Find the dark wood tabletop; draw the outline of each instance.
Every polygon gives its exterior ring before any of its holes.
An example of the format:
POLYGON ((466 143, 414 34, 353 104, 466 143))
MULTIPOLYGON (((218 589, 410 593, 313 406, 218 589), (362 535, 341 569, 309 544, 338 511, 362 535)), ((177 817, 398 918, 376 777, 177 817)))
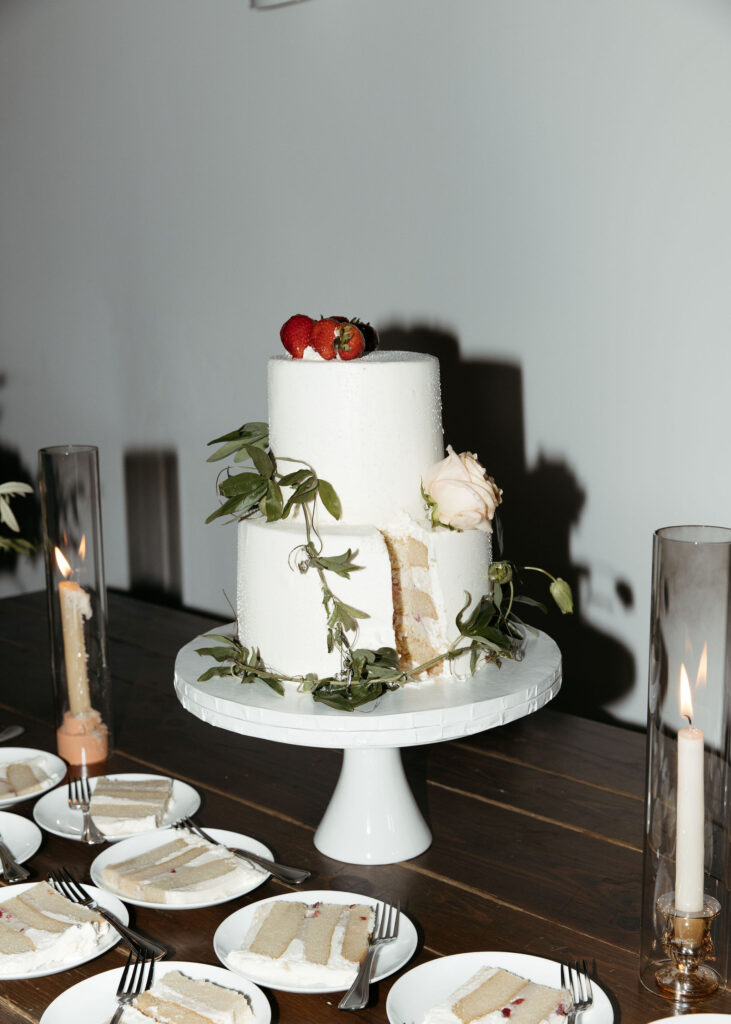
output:
MULTIPOLYGON (((285 745, 243 736, 205 724, 182 709, 173 691, 175 653, 188 641, 220 623, 207 616, 153 605, 111 592, 109 654, 114 683, 115 749, 106 769, 166 773, 190 783, 202 794, 201 822, 239 831, 265 842, 283 862, 310 867, 314 875, 305 887, 346 891, 397 899, 417 926, 420 945, 409 967, 443 955, 482 950, 516 951, 554 959, 586 959, 611 1000, 617 1024, 639 1024, 672 1015, 672 1005, 642 989, 638 977, 643 828, 644 734, 558 712, 548 707, 517 722, 464 739, 404 750, 407 777, 435 836, 431 847, 418 858, 394 865, 367 867, 333 861, 315 850, 312 839, 338 776, 342 752, 285 745)), ((31 594, 0 601, 0 726, 20 722, 27 730, 15 744, 55 751, 45 594, 31 594)), ((199 910, 161 910, 130 907, 132 924, 172 946, 175 959, 217 964, 211 940, 217 927, 232 912, 254 901, 292 888, 271 879, 253 893, 223 905, 199 910)), ((72 984, 125 962, 121 945, 81 967, 39 979, 0 983, 0 1023, 36 1024, 51 1001, 72 984)), ((344 1021, 333 995, 303 995, 269 991, 274 1020, 289 1024, 344 1021)), ((43 845, 27 865, 38 880, 54 865, 66 865, 88 882, 89 865, 101 849, 44 833, 43 845)), ((371 1003, 356 1019, 384 1024, 389 987, 404 971, 372 987, 371 1003)), ((698 1007, 701 1012, 731 1012, 731 996, 724 992, 698 1007)), ((31 817, 32 799, 11 809, 31 817)))

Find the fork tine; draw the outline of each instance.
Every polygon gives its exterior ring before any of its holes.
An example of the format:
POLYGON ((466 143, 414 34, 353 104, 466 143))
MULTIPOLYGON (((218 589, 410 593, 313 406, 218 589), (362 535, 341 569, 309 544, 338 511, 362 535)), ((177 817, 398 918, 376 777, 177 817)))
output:
POLYGON ((590 1004, 593 1000, 593 992, 591 980, 589 972, 586 961, 582 961, 583 971, 584 976, 586 984, 587 992, 587 998, 590 1004))
POLYGON ((134 973, 134 968, 139 958, 139 952, 131 950, 121 974, 119 984, 116 991, 116 997, 118 998, 123 995, 128 991, 128 977, 134 973))
POLYGON ((72 894, 72 898, 78 902, 87 898, 87 894, 80 884, 67 868, 63 867, 59 871, 60 875, 66 883, 69 890, 72 894))

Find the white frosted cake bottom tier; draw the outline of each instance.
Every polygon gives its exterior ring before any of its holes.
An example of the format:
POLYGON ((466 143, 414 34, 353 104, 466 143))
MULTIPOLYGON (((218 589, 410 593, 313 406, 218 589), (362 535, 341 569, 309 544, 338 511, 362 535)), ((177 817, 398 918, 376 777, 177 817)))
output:
MULTIPOLYGON (((297 567, 303 556, 296 549, 306 541, 303 522, 243 520, 238 525, 237 611, 240 639, 245 646, 258 648, 267 666, 291 676, 313 672, 322 677, 338 672, 341 666, 338 652, 327 652, 327 627, 320 580, 313 567, 303 574, 297 567)), ((473 604, 489 590, 488 571, 491 559, 491 536, 483 532, 425 528, 405 517, 388 530, 389 536, 398 540, 413 539, 425 548, 427 565, 409 570, 415 587, 428 595, 436 616, 423 619, 423 627, 430 646, 440 652, 459 635, 454 621, 470 596, 473 604)), ((353 646, 372 649, 396 646, 393 621, 394 607, 390 556, 383 533, 375 527, 339 524, 318 526, 325 556, 336 556, 350 549, 359 568, 349 579, 327 572, 327 584, 341 601, 369 615, 359 621, 359 632, 353 646)), ((466 659, 445 667, 441 675, 467 674, 466 659)))

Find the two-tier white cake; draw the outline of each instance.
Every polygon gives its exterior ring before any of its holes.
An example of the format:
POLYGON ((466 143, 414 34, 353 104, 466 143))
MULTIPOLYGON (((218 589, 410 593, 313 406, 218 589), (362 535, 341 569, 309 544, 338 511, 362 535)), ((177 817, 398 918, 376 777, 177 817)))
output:
MULTIPOLYGON (((335 556, 350 549, 359 568, 349 579, 336 578, 337 598, 364 612, 354 646, 371 649, 396 648, 402 668, 412 668, 445 651, 458 634, 455 619, 470 594, 472 605, 489 591, 488 570, 491 559, 491 536, 487 530, 454 530, 430 524, 421 487, 430 469, 444 457, 438 360, 430 355, 401 352, 376 352, 351 361, 325 360, 308 350, 301 360, 284 355, 270 359, 268 375, 269 440, 280 473, 289 473, 305 462, 334 487, 343 509, 338 522, 320 507, 316 526, 325 556, 335 556)), ((238 527, 237 609, 239 636, 244 646, 258 648, 266 665, 286 675, 333 674, 341 668, 339 651, 328 651, 321 582, 315 572, 299 572, 293 553, 306 539, 302 514, 271 523, 259 516, 241 520, 238 527)), ((433 675, 468 674, 468 658, 454 663, 440 662, 433 675)))

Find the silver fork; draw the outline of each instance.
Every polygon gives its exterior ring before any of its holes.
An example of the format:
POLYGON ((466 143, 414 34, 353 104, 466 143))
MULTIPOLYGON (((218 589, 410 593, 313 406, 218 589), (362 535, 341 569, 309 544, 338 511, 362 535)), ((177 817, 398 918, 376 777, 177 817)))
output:
POLYGON ((90 813, 90 803, 91 795, 88 778, 83 776, 78 778, 69 779, 68 786, 68 804, 72 809, 81 810, 83 817, 81 836, 82 841, 88 844, 98 844, 106 842, 106 838, 99 830, 92 820, 90 813))
POLYGON ((54 886, 59 893, 71 901, 85 906, 99 914, 123 937, 133 952, 143 953, 154 960, 164 957, 169 952, 166 947, 153 941, 124 924, 117 916, 96 902, 66 868, 58 868, 50 871, 48 877, 49 882, 54 886))
POLYGON ((593 991, 585 959, 580 965, 578 961, 572 963, 562 963, 560 972, 561 986, 569 988, 572 998, 572 1007, 570 1011, 567 1024, 574 1024, 578 1016, 591 1006, 593 1002, 593 991), (566 971, 567 979, 566 981, 564 971, 566 971))
POLYGON ((223 848, 262 868, 275 877, 285 882, 296 884, 300 884, 310 877, 311 872, 307 870, 289 866, 261 857, 248 851, 233 847, 229 847, 212 837, 199 826, 190 817, 184 817, 173 824, 173 828, 186 830, 213 844, 223 848))
POLYGON ((147 957, 144 952, 134 950, 130 952, 126 965, 122 971, 115 997, 118 1003, 116 1011, 109 1024, 118 1024, 126 1006, 143 991, 147 990, 152 983, 154 968, 154 960, 147 957))
POLYGON ((17 863, 0 833, 0 875, 8 884, 22 882, 30 877, 30 872, 17 863))
POLYGON ((385 903, 379 903, 376 909, 376 915, 373 930, 369 938, 368 948, 355 979, 349 989, 338 1004, 338 1008, 342 1010, 359 1010, 364 1008, 368 1002, 371 977, 374 958, 379 948, 383 945, 395 940, 398 936, 400 913, 400 905, 397 901, 395 906, 385 903))

